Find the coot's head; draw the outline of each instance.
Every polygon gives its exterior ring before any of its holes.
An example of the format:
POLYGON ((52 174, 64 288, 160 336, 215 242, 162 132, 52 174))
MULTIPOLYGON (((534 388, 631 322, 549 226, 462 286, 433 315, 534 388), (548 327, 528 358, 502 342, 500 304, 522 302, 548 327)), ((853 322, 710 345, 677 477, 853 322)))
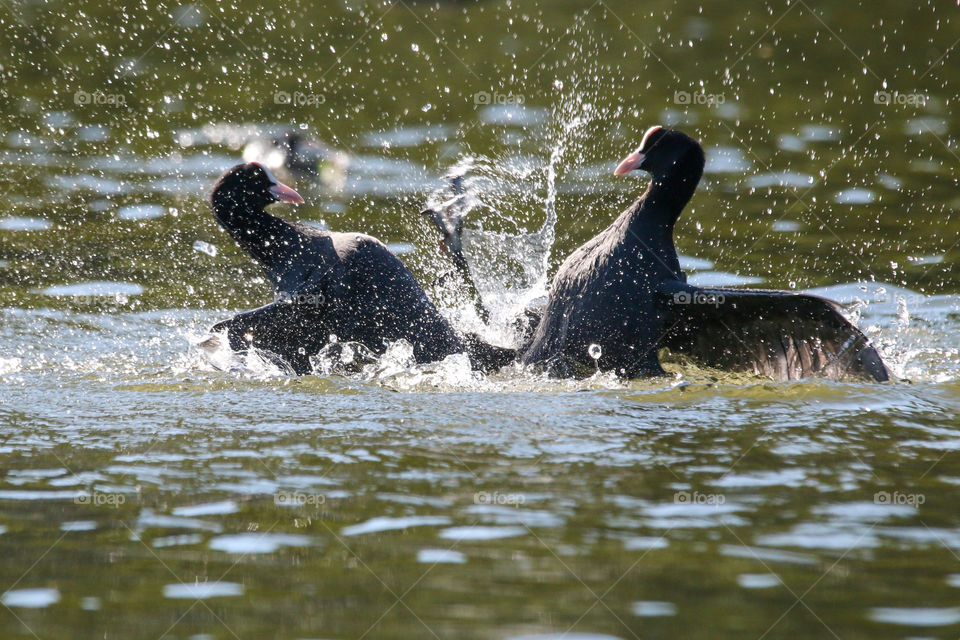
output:
POLYGON ((614 171, 614 175, 619 176, 638 169, 648 172, 655 176, 665 174, 678 164, 682 164, 699 173, 703 169, 704 157, 702 148, 698 142, 680 131, 654 126, 646 131, 638 148, 624 159, 614 171))
POLYGON ((211 199, 215 204, 221 202, 261 208, 276 202, 300 204, 305 200, 293 189, 279 182, 268 168, 258 162, 238 164, 226 172, 217 183, 212 192, 211 199))
POLYGON ((295 154, 299 149, 305 140, 302 134, 295 131, 287 131, 281 136, 274 139, 274 144, 278 147, 282 149, 288 154, 295 154))

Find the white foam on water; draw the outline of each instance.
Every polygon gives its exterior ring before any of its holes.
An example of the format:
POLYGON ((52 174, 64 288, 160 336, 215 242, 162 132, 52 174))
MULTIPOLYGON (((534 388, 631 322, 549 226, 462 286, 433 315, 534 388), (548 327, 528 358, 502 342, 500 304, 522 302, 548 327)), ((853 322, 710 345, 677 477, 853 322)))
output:
POLYGON ((43 231, 51 228, 52 224, 48 221, 39 218, 31 217, 10 216, 5 218, 0 219, 0 230, 9 231, 43 231))
POLYGON ((201 240, 196 240, 193 244, 193 249, 201 253, 207 254, 212 257, 216 257, 218 254, 218 248, 214 245, 205 241, 201 240))
POLYGON ((785 188, 799 188, 808 187, 814 184, 814 177, 810 175, 789 171, 765 173, 749 177, 746 181, 747 186, 753 188, 770 188, 774 187, 785 188))
POLYGON ((713 269, 714 263, 707 259, 700 258, 679 254, 678 257, 681 269, 686 271, 691 270, 708 270, 713 269))
POLYGON ((767 574, 741 574, 737 576, 737 582, 739 586, 749 589, 763 589, 772 588, 782 584, 781 579, 775 574, 765 573, 767 574))
POLYGON ((236 502, 232 500, 221 501, 187 506, 176 507, 172 511, 173 515, 188 517, 193 517, 211 515, 220 515, 236 513, 239 510, 236 502))
POLYGON ((720 146, 709 149, 706 154, 706 164, 703 173, 710 174, 743 173, 750 170, 752 166, 742 150, 735 147, 726 147, 720 146))
POLYGON ((166 207, 158 204, 139 204, 121 207, 116 213, 117 217, 122 220, 134 221, 138 220, 153 219, 161 217, 167 213, 166 207))
POLYGON ((804 125, 800 131, 800 137, 804 140, 814 142, 821 142, 838 141, 841 137, 841 132, 836 128, 825 125, 804 125))
POLYGON ((359 524, 346 527, 341 530, 342 535, 351 536, 388 531, 401 530, 413 527, 426 526, 444 526, 450 524, 451 520, 445 516, 408 516, 406 517, 376 517, 359 524))
POLYGON ((640 536, 624 539, 624 550, 638 550, 661 549, 669 546, 669 541, 664 537, 640 536))
POLYGON ((921 607, 917 608, 905 607, 874 607, 869 610, 868 617, 875 622, 906 626, 933 627, 948 626, 960 623, 960 607, 933 608, 921 607))
POLYGON ((10 358, 0 357, 0 375, 4 375, 17 372, 21 369, 22 361, 20 358, 10 358))
POLYGON ((623 638, 604 634, 585 632, 576 632, 564 631, 562 632, 535 634, 528 634, 512 636, 507 636, 504 640, 623 640, 623 638))
POLYGON ((790 220, 776 220, 772 226, 772 230, 778 232, 796 232, 802 230, 802 225, 796 221, 790 220))
POLYGON ((173 584, 163 586, 163 597, 170 599, 180 599, 199 600, 217 597, 230 597, 243 595, 245 590, 243 585, 238 583, 213 581, 215 582, 204 582, 173 584))
POLYGON ((420 549, 417 554, 417 561, 426 564, 465 564, 467 560, 466 554, 460 552, 448 549, 420 549))
POLYGON ((38 500, 73 500, 77 495, 76 491, 25 490, 24 490, 0 490, 0 499, 29 501, 38 500))
POLYGON ((416 126, 402 126, 391 130, 369 133, 363 137, 363 143, 370 146, 377 146, 386 148, 399 147, 415 147, 423 144, 446 140, 453 132, 453 127, 445 124, 431 124, 416 126))
POLYGON ((529 107, 521 104, 499 104, 485 106, 479 113, 479 117, 482 122, 491 125, 526 127, 542 124, 549 120, 549 111, 545 109, 529 107))
POLYGON ((677 614, 677 608, 675 604, 669 602, 659 601, 636 601, 631 606, 631 611, 635 616, 642 617, 662 617, 673 616, 677 614))
POLYGON ((244 533, 223 535, 211 539, 208 545, 210 549, 236 554, 249 554, 272 553, 289 546, 296 547, 310 546, 314 542, 308 536, 294 534, 244 533))
POLYGON ((527 534, 527 529, 516 526, 505 526, 501 527, 493 526, 477 526, 468 526, 452 527, 441 531, 439 536, 445 539, 465 541, 473 541, 490 540, 522 536, 527 534))
POLYGON ((161 548, 175 546, 182 546, 198 544, 204 540, 203 534, 180 534, 182 535, 167 536, 156 538, 150 543, 156 548, 161 548))
POLYGON ((5 592, 0 598, 0 602, 7 607, 32 608, 45 608, 59 602, 61 598, 60 593, 56 588, 25 588, 23 589, 16 589, 5 592))
POLYGON ((801 138, 797 136, 789 134, 784 134, 779 137, 778 142, 778 147, 784 151, 797 152, 805 151, 807 147, 806 142, 801 138))
POLYGON ((695 286, 704 287, 724 287, 737 286, 762 283, 764 279, 751 276, 743 276, 727 272, 719 271, 704 271, 693 274, 688 277, 688 283, 695 286))
POLYGON ((39 293, 50 296, 79 297, 102 297, 133 296, 140 295, 145 291, 141 285, 134 283, 102 281, 91 281, 80 283, 50 286, 39 291, 39 293))
POLYGON ((837 193, 834 198, 837 203, 844 204, 869 204, 874 202, 877 198, 875 192, 865 188, 856 187, 843 190, 837 193))

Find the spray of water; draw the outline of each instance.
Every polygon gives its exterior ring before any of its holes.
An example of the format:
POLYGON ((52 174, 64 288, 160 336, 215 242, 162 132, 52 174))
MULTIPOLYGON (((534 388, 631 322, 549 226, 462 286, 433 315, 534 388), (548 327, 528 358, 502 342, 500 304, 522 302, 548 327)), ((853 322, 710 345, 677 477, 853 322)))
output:
MULTIPOLYGON (((448 175, 464 175, 465 196, 458 204, 465 219, 464 248, 477 289, 490 315, 488 323, 482 323, 454 277, 445 280, 433 294, 448 315, 460 329, 478 333, 494 343, 516 346, 526 329, 523 310, 543 300, 548 293, 550 270, 556 236, 558 185, 564 174, 577 166, 579 159, 572 152, 586 145, 588 125, 605 115, 577 94, 575 98, 564 98, 554 111, 551 120, 535 132, 544 151, 543 156, 504 155, 493 157, 473 155, 460 159, 449 168, 448 175)), ((428 197, 428 206, 442 208, 451 196, 448 188, 439 188, 428 197)), ((450 270, 446 265, 438 264, 434 268, 450 270)))

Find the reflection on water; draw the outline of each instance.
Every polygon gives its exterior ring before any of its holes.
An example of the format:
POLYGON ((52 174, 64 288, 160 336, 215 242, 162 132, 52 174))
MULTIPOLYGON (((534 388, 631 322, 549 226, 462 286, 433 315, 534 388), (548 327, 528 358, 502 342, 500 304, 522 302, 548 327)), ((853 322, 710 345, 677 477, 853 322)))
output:
MULTIPOLYGON (((714 624, 760 634, 812 585, 804 600, 818 616, 792 616, 780 634, 819 635, 819 617, 842 637, 870 623, 873 635, 897 638, 898 628, 928 626, 939 632, 957 623, 953 605, 960 535, 953 506, 960 481, 953 416, 960 410, 955 332, 960 301, 953 296, 912 300, 910 324, 903 325, 895 302, 906 294, 893 287, 852 285, 823 292, 848 301, 861 299, 860 320, 908 383, 876 385, 819 381, 779 384, 688 370, 667 381, 549 381, 510 374, 466 381, 428 366, 364 382, 348 376, 294 378, 261 370, 213 371, 189 341, 222 313, 172 311, 99 314, 44 310, 4 312, 0 348, 5 354, 3 419, 2 573, 15 577, 27 569, 23 558, 45 556, 3 599, 25 621, 56 635, 74 627, 117 630, 134 637, 172 622, 198 600, 216 607, 186 615, 176 637, 222 633, 218 617, 252 637, 357 637, 412 584, 405 601, 438 635, 472 635, 477 629, 501 638, 561 632, 575 622, 584 635, 626 638, 644 630, 696 637, 707 614, 714 624), (321 617, 300 615, 316 606, 329 613, 321 617)), ((395 612, 376 635, 417 636, 421 627, 416 617, 395 612)))
POLYGON ((0 189, 0 619, 2 637, 243 638, 888 638, 957 636, 960 553, 960 373, 955 118, 951 48, 960 34, 953 4, 709 5, 502 2, 426 3, 345 2, 134 7, 81 0, 0 7, 4 51, 0 189), (549 272, 569 251, 604 227, 642 189, 642 180, 609 175, 648 125, 673 124, 701 138, 708 152, 707 176, 676 230, 682 263, 694 283, 803 289, 838 300, 882 352, 898 382, 881 385, 810 380, 783 384, 669 362, 665 379, 554 381, 512 368, 486 377, 472 372, 463 356, 417 367, 402 343, 370 362, 358 345, 340 345, 315 360, 322 374, 294 379, 268 359, 199 348, 211 323, 270 299, 264 277, 213 222, 205 198, 217 176, 262 142, 294 129, 339 151, 315 181, 284 174, 310 204, 277 212, 317 228, 366 231, 390 243, 459 326, 480 328, 468 302, 438 274, 448 267, 420 210, 431 197, 448 197, 441 175, 468 165, 472 202, 466 241, 481 292, 496 311, 488 337, 511 341, 510 315, 543 292, 549 272))

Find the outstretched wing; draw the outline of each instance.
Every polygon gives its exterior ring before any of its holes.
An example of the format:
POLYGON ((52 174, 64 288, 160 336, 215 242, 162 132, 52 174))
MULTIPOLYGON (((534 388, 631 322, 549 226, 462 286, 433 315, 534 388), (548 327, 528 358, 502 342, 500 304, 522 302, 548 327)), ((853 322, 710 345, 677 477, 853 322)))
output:
POLYGON ((666 281, 659 289, 668 310, 668 331, 661 343, 673 352, 685 354, 704 365, 731 370, 749 371, 778 380, 793 380, 814 375, 834 379, 855 378, 885 381, 889 379, 888 371, 878 353, 863 333, 844 318, 837 303, 815 296, 784 291, 697 287, 677 281, 666 281))

